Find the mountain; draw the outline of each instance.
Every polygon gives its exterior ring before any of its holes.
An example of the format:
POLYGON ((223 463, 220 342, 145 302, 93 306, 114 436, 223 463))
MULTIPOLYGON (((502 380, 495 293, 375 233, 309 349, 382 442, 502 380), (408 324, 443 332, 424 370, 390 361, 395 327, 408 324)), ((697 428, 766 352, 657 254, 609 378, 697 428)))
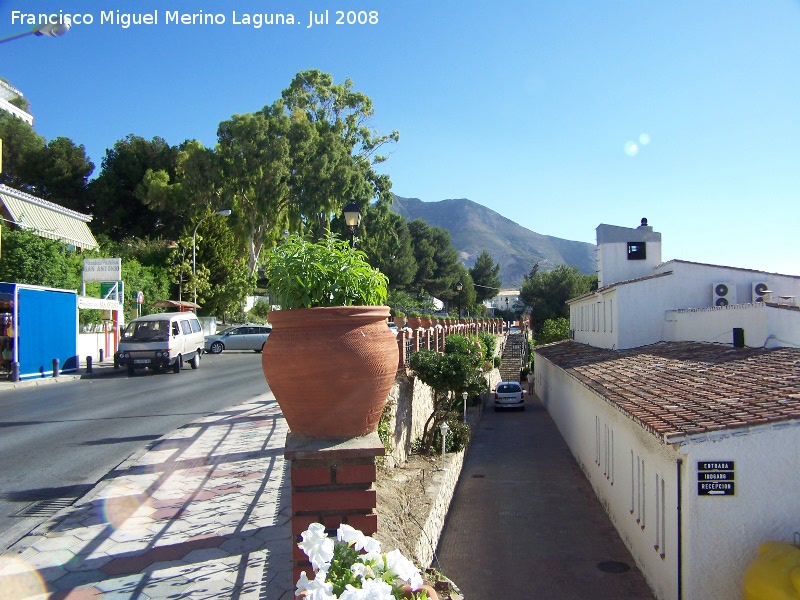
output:
POLYGON ((450 232, 453 247, 460 253, 461 260, 468 268, 472 267, 479 254, 486 249, 495 262, 500 264, 500 277, 506 289, 519 289, 524 277, 538 261, 542 270, 548 271, 563 263, 578 267, 582 273, 596 274, 596 260, 595 245, 587 243, 562 239, 537 233, 523 227, 494 211, 467 199, 449 199, 436 202, 424 202, 416 198, 403 198, 395 195, 391 210, 408 220, 421 219, 431 226, 437 226, 450 232))

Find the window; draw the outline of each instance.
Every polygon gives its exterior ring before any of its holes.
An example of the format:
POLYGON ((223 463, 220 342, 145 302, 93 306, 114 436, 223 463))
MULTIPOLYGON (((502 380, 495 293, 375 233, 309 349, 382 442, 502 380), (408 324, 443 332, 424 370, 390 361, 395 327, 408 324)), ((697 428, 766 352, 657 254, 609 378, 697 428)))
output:
POLYGON ((646 243, 642 242, 628 242, 627 247, 627 256, 628 260, 646 260, 646 243))

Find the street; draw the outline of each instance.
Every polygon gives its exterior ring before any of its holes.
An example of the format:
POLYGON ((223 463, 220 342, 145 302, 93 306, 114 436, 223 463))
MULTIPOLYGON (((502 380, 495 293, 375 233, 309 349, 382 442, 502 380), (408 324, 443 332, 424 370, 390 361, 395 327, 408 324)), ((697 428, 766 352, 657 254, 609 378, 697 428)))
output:
POLYGON ((132 454, 139 452, 154 440, 203 416, 249 400, 266 392, 268 388, 261 371, 261 355, 251 352, 226 352, 219 355, 204 355, 199 370, 192 370, 187 363, 180 374, 140 371, 132 378, 122 368, 107 376, 4 391, 0 397, 0 551, 5 550, 22 536, 61 508, 70 504, 94 487, 96 483, 132 454))

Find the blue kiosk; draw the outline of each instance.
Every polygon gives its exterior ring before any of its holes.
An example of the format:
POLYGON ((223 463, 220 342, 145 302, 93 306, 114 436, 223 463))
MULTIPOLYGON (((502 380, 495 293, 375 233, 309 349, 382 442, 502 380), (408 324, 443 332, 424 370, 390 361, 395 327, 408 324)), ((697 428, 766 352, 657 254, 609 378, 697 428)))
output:
POLYGON ((0 283, 0 373, 7 373, 12 381, 55 376, 62 372, 77 372, 80 359, 77 354, 78 326, 78 297, 76 291, 13 283, 0 283))

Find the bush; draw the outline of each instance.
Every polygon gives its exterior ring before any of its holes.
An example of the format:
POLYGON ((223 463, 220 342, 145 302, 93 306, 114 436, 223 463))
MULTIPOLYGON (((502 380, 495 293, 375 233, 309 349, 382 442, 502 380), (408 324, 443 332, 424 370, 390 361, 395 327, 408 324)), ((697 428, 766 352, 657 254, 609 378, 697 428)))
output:
POLYGON ((498 369, 501 367, 502 363, 502 358, 498 355, 493 358, 493 366, 498 369))
POLYGON ((568 339, 569 335, 569 319, 565 318, 558 318, 556 319, 550 319, 545 321, 540 329, 536 333, 535 345, 547 344, 568 339))
MULTIPOLYGON (((447 435, 445 448, 446 452, 457 452, 463 450, 469 441, 471 433, 470 427, 457 416, 451 413, 445 421, 449 428, 447 435)), ((442 443, 442 436, 440 428, 436 427, 434 431, 433 442, 431 448, 431 455, 441 451, 442 443)))
POLYGON ((483 331, 479 333, 479 338, 481 342, 485 348, 485 360, 492 361, 494 358, 497 344, 496 337, 488 332, 483 331))

